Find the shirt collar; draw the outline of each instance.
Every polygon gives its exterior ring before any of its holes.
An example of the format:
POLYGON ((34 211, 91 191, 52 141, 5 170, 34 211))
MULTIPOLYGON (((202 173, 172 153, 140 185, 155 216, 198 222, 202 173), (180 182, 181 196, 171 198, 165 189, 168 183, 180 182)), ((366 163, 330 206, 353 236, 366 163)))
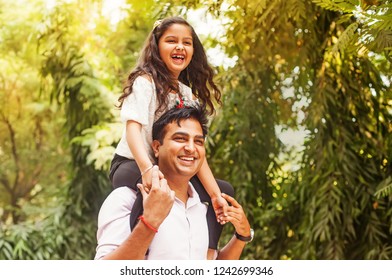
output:
POLYGON ((193 186, 191 182, 189 182, 188 185, 188 195, 189 195, 187 203, 187 208, 191 207, 201 202, 200 198, 197 192, 193 186))

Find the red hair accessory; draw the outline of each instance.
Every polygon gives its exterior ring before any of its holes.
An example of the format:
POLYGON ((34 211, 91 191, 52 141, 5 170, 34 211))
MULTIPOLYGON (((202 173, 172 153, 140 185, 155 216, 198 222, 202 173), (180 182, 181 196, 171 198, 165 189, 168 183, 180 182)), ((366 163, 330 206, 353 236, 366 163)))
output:
POLYGON ((176 106, 174 106, 178 109, 183 108, 189 108, 190 106, 189 102, 183 97, 179 98, 176 101, 176 106))

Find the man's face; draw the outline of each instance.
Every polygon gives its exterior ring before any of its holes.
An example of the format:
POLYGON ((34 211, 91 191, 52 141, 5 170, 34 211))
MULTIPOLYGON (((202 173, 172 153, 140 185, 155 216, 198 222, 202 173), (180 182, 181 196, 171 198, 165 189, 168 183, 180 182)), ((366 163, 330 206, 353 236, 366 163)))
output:
POLYGON ((198 172, 205 158, 205 141, 200 123, 196 120, 192 119, 188 119, 180 121, 180 126, 175 122, 168 124, 165 129, 166 132, 162 143, 156 140, 154 141, 153 146, 155 155, 158 159, 160 169, 165 176, 175 176, 180 175, 189 177, 189 179, 198 172))

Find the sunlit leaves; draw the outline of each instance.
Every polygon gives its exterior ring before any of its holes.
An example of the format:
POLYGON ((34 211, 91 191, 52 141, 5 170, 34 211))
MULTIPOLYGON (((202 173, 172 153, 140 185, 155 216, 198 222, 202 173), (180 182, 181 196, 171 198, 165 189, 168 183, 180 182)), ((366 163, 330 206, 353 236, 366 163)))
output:
POLYGON ((360 1, 348 1, 312 1, 315 5, 298 1, 274 2, 256 1, 230 1, 229 9, 225 11, 220 5, 213 14, 228 17, 226 40, 221 42, 227 54, 239 57, 238 63, 220 76, 225 94, 224 108, 212 124, 211 160, 218 176, 227 176, 238 191, 237 195, 249 211, 252 221, 261 233, 255 237, 259 244, 252 252, 246 251, 248 257, 269 258, 320 258, 331 259, 354 258, 376 258, 376 252, 382 252, 382 258, 388 258, 389 246, 385 234, 391 227, 391 211, 382 210, 391 203, 389 198, 377 199, 381 193, 388 196, 391 188, 379 184, 388 180, 386 176, 391 172, 390 157, 391 108, 387 101, 391 99, 390 90, 391 69, 387 59, 389 54, 388 19, 380 26, 378 17, 391 13, 388 1, 376 1, 371 5, 361 5, 360 1), (281 172, 280 167, 285 165, 277 159, 291 160, 289 151, 280 144, 274 131, 267 129, 278 125, 282 127, 295 127, 300 122, 309 133, 305 140, 303 161, 297 172, 281 172), (301 100, 306 100, 298 111, 294 106, 301 100), (296 233, 288 238, 288 229, 296 233), (369 236, 362 234, 367 226, 369 236), (276 183, 284 176, 283 184, 276 183), (297 119, 297 111, 303 120, 297 119), (380 52, 375 55, 368 50, 380 52), (286 157, 278 157, 281 152, 286 157), (289 96, 286 89, 292 92, 289 96))
POLYGON ((345 31, 341 33, 338 42, 335 46, 335 50, 339 48, 345 51, 348 47, 362 53, 369 51, 374 51, 379 52, 386 51, 386 55, 390 57, 391 53, 392 39, 391 35, 392 25, 392 3, 389 1, 374 1, 374 3, 364 3, 360 1, 328 0, 313 0, 313 2, 322 7, 339 13, 342 19, 338 20, 339 23, 347 22, 350 18, 351 24, 345 27, 345 31))
POLYGON ((87 148, 90 151, 86 159, 86 164, 94 164, 95 169, 100 170, 109 170, 110 164, 115 150, 114 145, 119 141, 123 128, 122 123, 110 123, 103 125, 98 125, 83 131, 81 136, 75 137, 71 142, 77 143, 82 146, 87 148))
MULTIPOLYGON (((11 7, 0 15, 0 21, 5 24, 0 33, 0 40, 7 40, 1 44, 0 59, 6 58, 9 70, 3 72, 2 85, 10 84, 11 88, 3 88, 6 95, 1 94, 1 111, 5 121, 9 120, 17 134, 19 156, 23 162, 19 171, 13 169, 11 147, 1 145, 2 171, 10 175, 8 181, 13 182, 13 177, 26 173, 23 178, 32 177, 34 182, 31 189, 32 197, 22 200, 14 199, 22 209, 15 209, 28 219, 18 226, 8 225, 1 230, 3 240, 0 251, 0 259, 92 259, 95 246, 96 215, 104 197, 111 189, 107 176, 109 158, 113 152, 112 144, 120 131, 118 127, 104 126, 105 122, 111 121, 118 112, 114 106, 117 95, 121 92, 123 73, 128 72, 137 57, 135 50, 140 48, 147 34, 136 29, 150 28, 148 22, 153 20, 147 10, 154 7, 144 5, 143 15, 133 11, 129 11, 138 21, 128 18, 129 22, 138 22, 138 26, 130 28, 126 22, 118 22, 118 30, 107 24, 110 19, 100 16, 99 0, 82 4, 77 1, 67 3, 60 1, 48 10, 40 1, 30 1, 28 5, 23 5, 13 8, 10 2, 1 8, 11 7), (51 173, 42 178, 29 169, 40 167, 42 161, 51 173), (51 133, 47 135, 35 134, 35 126, 51 133), (43 148, 38 151, 27 148, 36 143, 43 148), (54 205, 60 205, 55 215, 50 208, 54 205), (20 229, 29 231, 29 238, 25 238, 20 229), (37 205, 45 205, 46 209, 39 209, 37 205), (90 142, 91 140, 98 141, 98 146, 90 142), (132 49, 128 49, 128 44, 132 44, 132 49), (5 152, 8 160, 4 160, 5 152)), ((0 208, 2 215, 6 216, 9 210, 16 207, 0 208)), ((2 125, 1 141, 9 135, 9 129, 4 132, 2 125)), ((17 182, 17 187, 24 186, 24 182, 17 182)), ((7 197, 2 190, 2 199, 7 197)))

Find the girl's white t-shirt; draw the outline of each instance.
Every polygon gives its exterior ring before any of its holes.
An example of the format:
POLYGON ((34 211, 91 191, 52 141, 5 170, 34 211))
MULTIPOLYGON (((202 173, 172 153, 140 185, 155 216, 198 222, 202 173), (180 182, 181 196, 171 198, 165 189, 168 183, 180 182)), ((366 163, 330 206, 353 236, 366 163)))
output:
MULTIPOLYGON (((158 106, 158 102, 156 94, 156 90, 154 82, 150 81, 146 78, 140 76, 135 79, 132 90, 132 93, 125 98, 121 110, 121 121, 125 124, 130 120, 140 123, 142 126, 142 137, 145 147, 148 152, 150 158, 154 163, 154 158, 152 148, 152 128, 153 124, 163 113, 176 105, 176 101, 180 98, 179 94, 169 94, 168 99, 168 108, 156 114, 155 113, 158 106)), ((135 159, 131 152, 126 139, 126 129, 124 125, 122 136, 116 148, 115 153, 119 155, 131 159, 135 159)), ((180 82, 179 83, 179 89, 182 97, 190 102, 193 100, 191 88, 180 82)))

